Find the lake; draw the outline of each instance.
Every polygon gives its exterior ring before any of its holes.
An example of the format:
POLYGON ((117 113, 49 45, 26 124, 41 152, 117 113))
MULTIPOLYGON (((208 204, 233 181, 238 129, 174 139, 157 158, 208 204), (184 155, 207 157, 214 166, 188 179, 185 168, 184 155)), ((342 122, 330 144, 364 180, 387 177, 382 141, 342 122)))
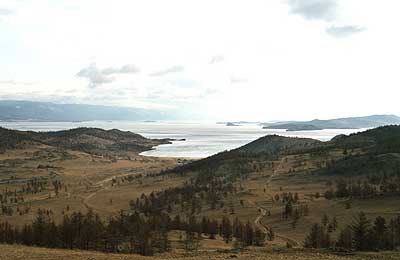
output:
POLYGON ((176 157, 199 158, 206 157, 219 152, 236 148, 266 135, 276 134, 285 136, 313 138, 323 141, 327 141, 339 134, 349 134, 361 130, 349 129, 332 129, 312 131, 307 131, 287 132, 283 130, 262 129, 261 125, 253 124, 245 124, 238 126, 228 126, 211 122, 140 122, 118 121, 91 121, 87 122, 0 122, 0 125, 7 128, 20 130, 49 131, 64 130, 79 127, 96 127, 106 129, 117 129, 135 132, 149 138, 161 138, 184 139, 186 141, 173 141, 172 144, 161 145, 154 148, 154 150, 144 152, 141 154, 147 156, 170 157, 176 157))

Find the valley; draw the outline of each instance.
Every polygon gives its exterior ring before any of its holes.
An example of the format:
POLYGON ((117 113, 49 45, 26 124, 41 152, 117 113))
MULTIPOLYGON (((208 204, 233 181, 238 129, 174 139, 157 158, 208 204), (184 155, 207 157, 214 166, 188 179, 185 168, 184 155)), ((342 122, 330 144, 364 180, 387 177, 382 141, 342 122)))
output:
MULTIPOLYGON (((87 129, 73 130, 61 133, 51 133, 46 137, 15 131, 5 133, 17 140, 12 144, 8 138, 0 158, 0 182, 1 206, 0 222, 22 228, 37 219, 37 211, 42 210, 57 226, 65 222, 65 217, 77 212, 97 214, 103 223, 136 215, 144 220, 166 215, 170 220, 167 235, 169 246, 166 254, 162 250, 146 251, 140 254, 156 255, 192 253, 196 259, 205 252, 218 255, 219 251, 247 253, 246 248, 258 250, 282 250, 292 252, 302 252, 307 237, 314 224, 326 221, 330 239, 336 241, 345 227, 353 222, 356 215, 363 211, 370 220, 380 216, 394 220, 400 213, 398 202, 400 196, 399 189, 400 150, 397 144, 400 133, 399 127, 389 126, 347 136, 340 136, 329 142, 322 142, 311 139, 282 137, 274 135, 263 137, 242 147, 203 159, 190 161, 176 158, 147 157, 138 155, 145 145, 166 142, 146 139, 127 133, 87 129), (235 225, 250 227, 253 237, 250 245, 235 234, 235 225), (114 144, 115 135, 126 136, 128 144, 135 140, 135 145, 114 144), (194 244, 188 249, 187 231, 193 224, 194 244), (223 222, 233 226, 233 233, 228 236, 223 227, 223 222), (211 231, 214 222, 219 223, 215 231, 211 231), (63 142, 57 142, 57 136, 62 136, 63 142), (344 184, 345 194, 340 193, 344 184), (64 136, 73 136, 70 140, 64 136)), ((128 249, 119 248, 117 252, 126 253, 128 249)), ((98 243, 103 244, 106 238, 100 238, 98 243)), ((74 247, 80 248, 77 240, 74 247)), ((115 253, 114 248, 106 250, 115 253)), ((93 248, 99 247, 92 243, 93 248)))

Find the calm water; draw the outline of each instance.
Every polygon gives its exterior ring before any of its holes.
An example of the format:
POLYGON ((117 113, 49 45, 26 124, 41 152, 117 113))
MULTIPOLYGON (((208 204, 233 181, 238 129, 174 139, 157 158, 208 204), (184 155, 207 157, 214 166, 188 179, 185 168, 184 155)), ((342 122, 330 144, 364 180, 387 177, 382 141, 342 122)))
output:
POLYGON ((162 138, 185 139, 187 141, 175 141, 171 144, 157 146, 154 150, 144 152, 142 155, 150 156, 171 157, 180 157, 199 158, 208 156, 226 150, 236 148, 266 135, 275 134, 287 136, 306 137, 326 141, 339 134, 347 134, 360 130, 348 129, 344 129, 309 131, 287 132, 284 130, 278 130, 264 129, 260 126, 255 124, 246 124, 239 126, 226 126, 222 124, 197 122, 150 122, 104 121, 92 121, 88 122, 0 122, 1 127, 22 130, 47 131, 64 130, 79 127, 97 127, 105 129, 111 129, 115 128, 123 130, 128 130, 150 138, 162 138))

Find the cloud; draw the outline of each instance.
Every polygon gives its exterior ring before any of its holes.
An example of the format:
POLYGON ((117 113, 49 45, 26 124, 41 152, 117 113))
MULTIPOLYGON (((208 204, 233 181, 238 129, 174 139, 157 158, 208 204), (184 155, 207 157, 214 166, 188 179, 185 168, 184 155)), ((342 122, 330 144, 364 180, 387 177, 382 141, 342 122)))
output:
POLYGON ((22 81, 6 80, 0 80, 0 85, 29 85, 34 85, 40 83, 37 81, 22 81))
POLYGON ((308 20, 322 20, 327 22, 332 21, 336 18, 337 14, 338 5, 336 0, 287 0, 290 8, 290 13, 300 15, 304 18, 308 20))
POLYGON ((2 22, 6 19, 8 19, 5 17, 10 16, 15 14, 15 11, 11 9, 5 8, 1 8, 0 6, 0 22, 2 22))
POLYGON ((5 8, 0 8, 0 16, 2 16, 13 15, 15 12, 13 10, 5 8))
POLYGON ((326 33, 334 37, 339 38, 343 38, 365 31, 365 30, 366 29, 361 27, 348 25, 344 26, 336 26, 334 25, 326 28, 326 33))
POLYGON ((248 79, 246 78, 237 77, 231 76, 230 79, 230 83, 233 84, 240 83, 244 83, 248 82, 248 79))
POLYGON ((208 63, 213 64, 223 62, 225 59, 225 57, 221 55, 217 55, 217 56, 212 57, 211 61, 208 63))
POLYGON ((149 74, 151 76, 162 76, 171 73, 175 73, 182 72, 186 69, 182 66, 173 66, 164 70, 156 71, 149 74))
POLYGON ((165 81, 165 84, 167 84, 171 86, 175 86, 185 88, 191 88, 199 86, 199 84, 196 80, 187 78, 175 78, 177 79, 173 79, 165 81))
POLYGON ((132 64, 128 64, 124 65, 124 66, 120 68, 119 73, 129 73, 133 74, 141 72, 140 71, 140 69, 134 65, 132 64))
POLYGON ((304 18, 308 20, 321 20, 326 22, 329 26, 326 27, 325 32, 330 35, 337 38, 343 38, 348 37, 354 34, 359 33, 366 29, 361 27, 351 25, 347 25, 341 26, 332 25, 332 22, 338 21, 338 4, 337 0, 288 0, 287 2, 289 5, 290 13, 300 15, 304 18))
POLYGON ((106 68, 101 71, 101 73, 105 75, 118 74, 135 74, 140 72, 139 68, 132 64, 129 64, 125 65, 120 68, 116 68, 112 67, 106 68))
POLYGON ((95 63, 91 63, 89 67, 81 69, 76 75, 76 76, 86 78, 89 80, 89 86, 91 87, 95 87, 102 84, 114 82, 116 79, 111 75, 116 74, 132 74, 139 73, 140 71, 135 65, 129 64, 125 65, 120 68, 117 68, 111 67, 100 70, 95 63))
POLYGON ((104 71, 98 69, 96 64, 92 63, 89 67, 81 69, 76 75, 79 77, 87 78, 89 81, 89 86, 91 87, 95 87, 98 85, 108 83, 115 81, 114 77, 107 76, 116 72, 112 72, 108 70, 110 69, 105 69, 105 74, 104 71))

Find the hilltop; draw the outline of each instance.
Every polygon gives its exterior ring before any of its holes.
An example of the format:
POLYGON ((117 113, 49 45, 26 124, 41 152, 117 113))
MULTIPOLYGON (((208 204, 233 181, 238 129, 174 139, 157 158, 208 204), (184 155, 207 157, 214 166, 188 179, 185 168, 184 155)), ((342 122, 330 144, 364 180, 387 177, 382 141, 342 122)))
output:
POLYGON ((121 154, 129 152, 138 153, 151 149, 155 146, 162 144, 166 144, 170 143, 170 139, 149 139, 129 131, 123 131, 115 129, 109 130, 105 130, 97 128, 77 128, 69 130, 65 130, 52 132, 44 132, 22 131, 0 128, 0 150, 31 147, 37 145, 43 144, 61 149, 68 149, 85 152, 92 154, 121 154))
POLYGON ((245 145, 235 150, 239 152, 260 153, 277 154, 284 151, 293 151, 310 148, 320 145, 322 142, 314 139, 306 138, 299 138, 287 137, 276 135, 267 135, 245 145))

